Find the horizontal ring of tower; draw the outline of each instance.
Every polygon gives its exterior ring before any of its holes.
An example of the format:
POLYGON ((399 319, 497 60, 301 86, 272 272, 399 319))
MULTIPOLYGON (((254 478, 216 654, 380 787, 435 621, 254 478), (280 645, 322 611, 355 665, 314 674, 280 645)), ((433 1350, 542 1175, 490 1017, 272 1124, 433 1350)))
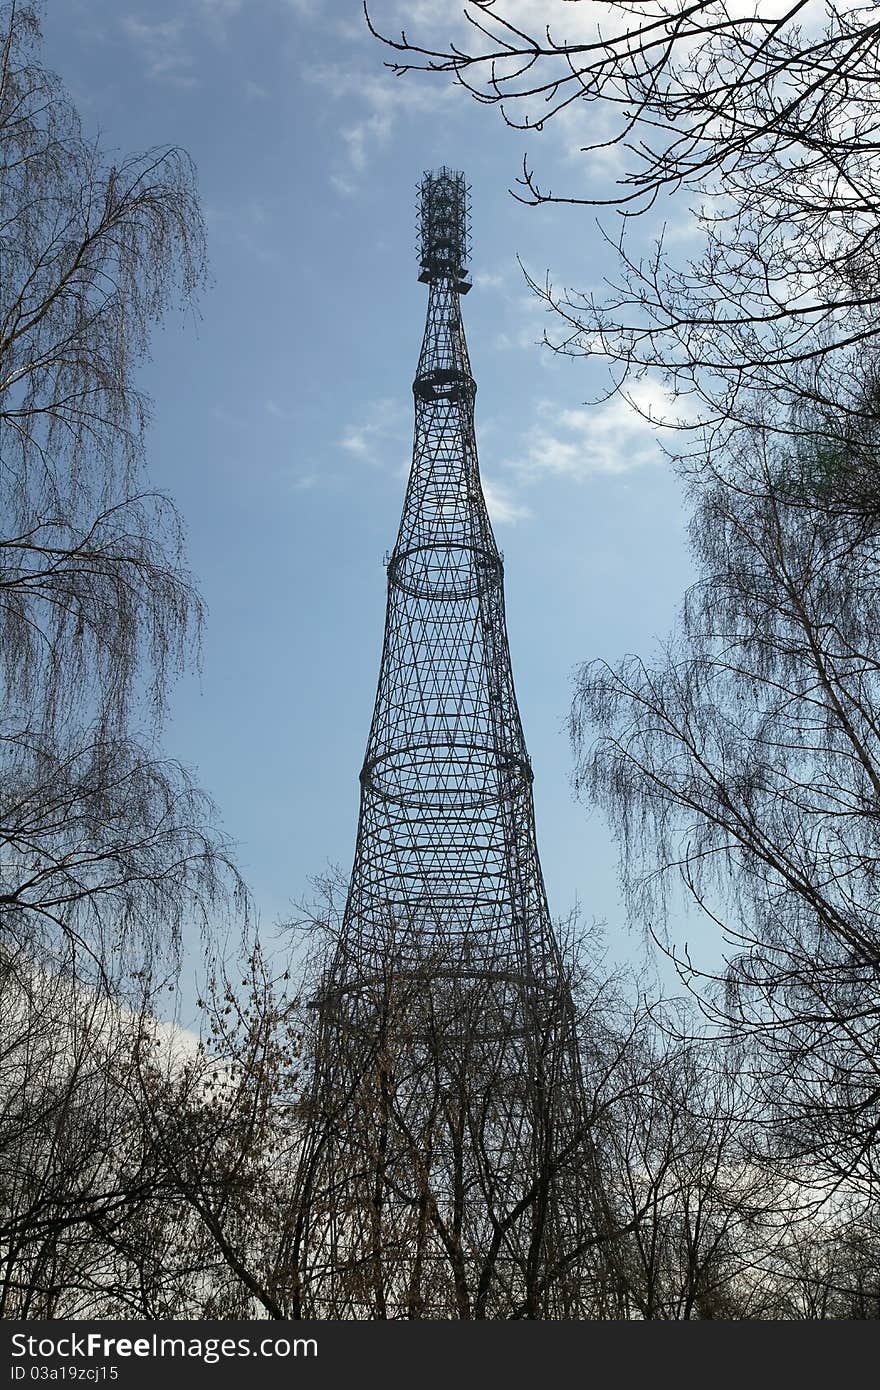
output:
POLYGON ((458 812, 485 808, 512 799, 534 780, 528 755, 501 751, 492 743, 465 742, 439 736, 398 747, 366 758, 360 774, 361 786, 383 801, 406 809, 434 813, 444 808, 458 812))
POLYGON ((388 582, 404 593, 416 598, 444 600, 473 598, 485 593, 503 582, 503 561, 498 553, 463 543, 432 542, 428 544, 413 546, 392 553, 387 565, 388 582), (451 559, 456 553, 461 556, 462 562, 457 568, 451 559), (438 559, 432 563, 434 554, 438 559))
POLYGON ((434 368, 417 376, 413 383, 413 392, 416 398, 428 402, 468 400, 472 402, 476 393, 476 383, 469 374, 453 368, 434 368))
MULTIPOLYGON (((451 964, 443 965, 427 960, 417 966, 401 967, 394 970, 395 980, 402 983, 408 979, 427 981, 481 982, 488 985, 513 986, 527 998, 544 997, 551 1000, 565 999, 560 992, 559 982, 540 977, 525 970, 513 971, 498 968, 469 966, 457 957, 451 964)), ((359 975, 350 983, 330 986, 322 992, 321 999, 339 999, 347 994, 356 995, 372 986, 381 988, 387 984, 387 974, 378 973, 374 975, 359 975)), ((455 950, 461 951, 460 940, 456 937, 455 950)), ((321 1001, 313 1001, 313 1007, 321 1001)))
POLYGON ((472 287, 472 282, 462 277, 459 270, 452 273, 448 265, 432 263, 424 268, 418 276, 418 282, 431 285, 438 284, 446 281, 454 291, 460 295, 466 295, 472 287))
MULTIPOLYGON (((428 1000, 425 991, 437 989, 438 997, 433 1000, 434 1025, 441 1016, 443 1045, 511 1040, 538 1037, 554 1022, 564 1027, 570 1020, 570 1009, 561 980, 541 980, 535 973, 470 968, 460 959, 445 967, 428 960, 410 966, 396 962, 390 967, 397 999, 428 1000), (456 1031, 453 1021, 457 1005, 464 1004, 469 1013, 478 999, 482 1004, 479 1027, 472 1017, 463 1032, 456 1031)), ((376 1036, 377 1000, 384 999, 388 987, 389 971, 377 975, 363 975, 347 984, 326 987, 308 1006, 320 1010, 324 1019, 352 1032, 376 1036)), ((429 1026, 421 1033, 417 1009, 411 1013, 408 1032, 413 1041, 436 1039, 429 1026)), ((456 950, 462 950, 462 942, 456 942, 456 950)))

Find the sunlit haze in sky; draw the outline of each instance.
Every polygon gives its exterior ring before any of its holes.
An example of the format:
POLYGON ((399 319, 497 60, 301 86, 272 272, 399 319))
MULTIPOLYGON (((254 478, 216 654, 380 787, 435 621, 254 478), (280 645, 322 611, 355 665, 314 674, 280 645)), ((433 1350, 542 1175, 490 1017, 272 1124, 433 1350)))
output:
MULTIPOLYGON (((552 913, 561 917, 579 901, 585 922, 605 920, 612 960, 638 953, 618 898, 616 849, 599 813, 573 799, 566 722, 577 664, 650 651, 671 630, 689 573, 682 497, 652 430, 617 398, 593 404, 606 383, 600 366, 557 357, 539 343, 548 319, 526 285, 517 257, 534 277, 587 290, 614 268, 590 209, 521 207, 509 194, 527 147, 542 184, 572 192, 614 179, 613 163, 577 154, 589 133, 574 115, 527 138, 440 78, 392 76, 355 0, 71 0, 46 8, 44 58, 63 78, 90 133, 117 155, 168 143, 185 147, 196 163, 209 233, 211 284, 198 317, 171 318, 157 331, 142 383, 155 402, 149 445, 151 482, 174 496, 187 522, 190 563, 209 606, 201 675, 178 682, 163 740, 166 751, 192 767, 221 810, 268 937, 329 863, 350 869, 357 818, 358 780, 378 674, 385 603, 384 553, 394 544, 413 428, 411 390, 427 302, 415 258, 415 187, 423 171, 444 164, 464 171, 472 187, 474 288, 462 305, 477 386, 476 418, 482 475, 505 567, 509 631, 516 687, 533 767, 538 838, 552 913)), ((451 38, 449 3, 375 1, 374 20, 384 30, 451 38)), ((520 0, 515 13, 571 30, 577 6, 520 0)), ((687 209, 675 204, 660 212, 673 236, 688 236, 687 209)))

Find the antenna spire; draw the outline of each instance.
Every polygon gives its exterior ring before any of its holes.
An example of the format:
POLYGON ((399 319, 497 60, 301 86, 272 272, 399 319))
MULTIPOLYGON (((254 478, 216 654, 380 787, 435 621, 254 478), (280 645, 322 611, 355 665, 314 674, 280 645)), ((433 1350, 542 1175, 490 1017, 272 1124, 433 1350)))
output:
POLYGON ((472 287, 467 275, 471 241, 470 190, 463 173, 442 166, 437 172, 425 172, 418 187, 418 215, 420 283, 436 284, 445 279, 451 281, 458 293, 464 294, 472 287))

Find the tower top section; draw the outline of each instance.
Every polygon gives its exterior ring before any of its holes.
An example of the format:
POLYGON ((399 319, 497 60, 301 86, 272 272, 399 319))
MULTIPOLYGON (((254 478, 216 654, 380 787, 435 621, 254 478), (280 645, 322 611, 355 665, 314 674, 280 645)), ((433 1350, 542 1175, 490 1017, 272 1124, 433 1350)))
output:
POLYGON ((443 166, 437 172, 425 172, 419 185, 417 210, 418 218, 420 270, 419 281, 432 284, 442 279, 451 280, 458 293, 466 293, 471 287, 467 274, 470 245, 470 190, 463 173, 443 166))

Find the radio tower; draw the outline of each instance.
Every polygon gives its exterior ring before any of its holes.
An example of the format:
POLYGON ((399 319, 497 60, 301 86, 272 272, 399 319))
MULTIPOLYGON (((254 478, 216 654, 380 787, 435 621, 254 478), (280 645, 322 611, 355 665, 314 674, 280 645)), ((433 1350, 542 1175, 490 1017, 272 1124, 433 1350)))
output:
POLYGON ((503 571, 480 483, 474 428, 475 393, 459 305, 468 284, 469 192, 463 174, 445 168, 424 176, 419 190, 420 280, 428 286, 427 322, 414 383, 415 421, 412 465, 397 540, 387 564, 387 612, 377 696, 363 765, 355 858, 341 932, 318 996, 314 1081, 300 1171, 292 1261, 298 1272, 294 1314, 307 1317, 577 1317, 577 1285, 596 1224, 596 1186, 583 1123, 583 1096, 570 990, 551 925, 536 843, 530 766, 514 692, 504 612, 503 571))

